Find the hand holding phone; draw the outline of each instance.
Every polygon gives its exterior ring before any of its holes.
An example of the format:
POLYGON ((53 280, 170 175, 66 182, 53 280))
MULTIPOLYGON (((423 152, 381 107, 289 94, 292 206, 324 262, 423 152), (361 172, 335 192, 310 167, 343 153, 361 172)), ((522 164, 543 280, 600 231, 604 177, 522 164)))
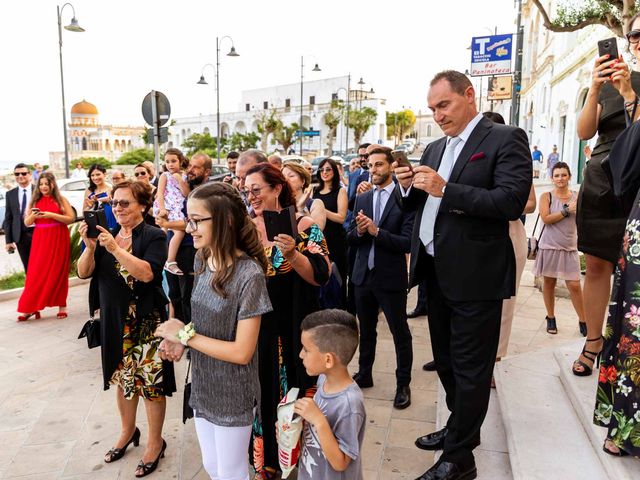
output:
POLYGON ((412 165, 408 158, 408 157, 405 151, 399 150, 393 150, 391 153, 394 160, 397 164, 398 167, 407 167, 411 169, 412 171, 412 165))
POLYGON ((41 214, 40 213, 40 209, 35 207, 31 209, 31 213, 35 215, 41 214))

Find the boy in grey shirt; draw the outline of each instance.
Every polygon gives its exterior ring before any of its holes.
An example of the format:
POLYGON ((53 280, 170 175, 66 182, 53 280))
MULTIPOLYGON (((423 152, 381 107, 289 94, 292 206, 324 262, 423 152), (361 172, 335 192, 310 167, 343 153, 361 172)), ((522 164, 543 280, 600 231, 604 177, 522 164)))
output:
POLYGON ((342 310, 333 309, 316 312, 307 316, 303 321, 301 327, 302 350, 300 354, 307 373, 312 376, 318 375, 317 390, 313 398, 303 398, 296 401, 295 410, 305 421, 302 437, 301 453, 298 468, 298 479, 343 480, 359 480, 363 478, 360 452, 363 440, 366 415, 362 392, 349 374, 347 366, 354 354, 358 344, 358 327, 354 316, 342 310))

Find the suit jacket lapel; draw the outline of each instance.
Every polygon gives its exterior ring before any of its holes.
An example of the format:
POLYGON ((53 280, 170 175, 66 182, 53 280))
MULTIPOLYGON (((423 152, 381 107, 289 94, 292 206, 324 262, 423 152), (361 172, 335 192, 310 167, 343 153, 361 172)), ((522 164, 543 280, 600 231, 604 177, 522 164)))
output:
POLYGON ((383 223, 387 217, 390 211, 394 206, 396 202, 397 201, 396 196, 391 193, 388 198, 385 207, 378 223, 378 227, 383 224, 383 223))
POLYGON ((424 165, 428 166, 437 171, 440 165, 446 146, 446 141, 447 137, 442 138, 444 139, 438 140, 442 144, 434 147, 434 155, 431 155, 425 159, 424 165))
POLYGON ((449 180, 450 181, 455 183, 461 174, 464 168, 467 164, 472 154, 476 153, 476 149, 482 141, 488 134, 492 126, 491 121, 484 117, 473 130, 458 157, 452 170, 449 180))

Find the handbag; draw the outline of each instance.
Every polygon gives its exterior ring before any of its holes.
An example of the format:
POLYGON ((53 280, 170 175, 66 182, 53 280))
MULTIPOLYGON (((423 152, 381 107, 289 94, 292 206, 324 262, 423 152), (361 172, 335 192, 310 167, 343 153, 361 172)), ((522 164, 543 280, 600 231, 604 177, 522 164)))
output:
MULTIPOLYGON (((547 224, 543 224, 543 226, 538 237, 536 239, 535 233, 538 223, 540 219, 540 214, 538 214, 531 237, 527 237, 527 260, 535 260, 539 249, 539 241, 541 238, 546 225, 547 224)), ((550 206, 552 201, 551 196, 551 192, 549 196, 550 202, 550 206)))
POLYGON ((194 416, 194 412, 189 403, 191 392, 191 382, 188 381, 189 377, 190 370, 191 364, 191 360, 189 360, 185 381, 183 397, 183 413, 182 417, 183 421, 183 424, 186 424, 186 421, 194 416))
POLYGON ((101 345, 100 324, 100 319, 95 319, 92 314, 90 318, 83 326, 78 337, 80 339, 86 336, 87 340, 88 348, 91 349, 97 347, 101 345))

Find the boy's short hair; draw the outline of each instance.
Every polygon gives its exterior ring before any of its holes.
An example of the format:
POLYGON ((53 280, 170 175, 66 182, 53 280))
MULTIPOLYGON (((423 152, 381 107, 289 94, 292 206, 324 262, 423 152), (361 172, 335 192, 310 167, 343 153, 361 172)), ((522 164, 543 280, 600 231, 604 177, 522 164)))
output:
POLYGON ((312 336, 314 341, 321 353, 331 353, 337 356, 343 366, 347 366, 353 357, 357 348, 359 339, 358 327, 355 317, 351 314, 343 310, 335 309, 328 309, 312 313, 306 316, 302 322, 301 327, 301 331, 308 331, 312 336))

